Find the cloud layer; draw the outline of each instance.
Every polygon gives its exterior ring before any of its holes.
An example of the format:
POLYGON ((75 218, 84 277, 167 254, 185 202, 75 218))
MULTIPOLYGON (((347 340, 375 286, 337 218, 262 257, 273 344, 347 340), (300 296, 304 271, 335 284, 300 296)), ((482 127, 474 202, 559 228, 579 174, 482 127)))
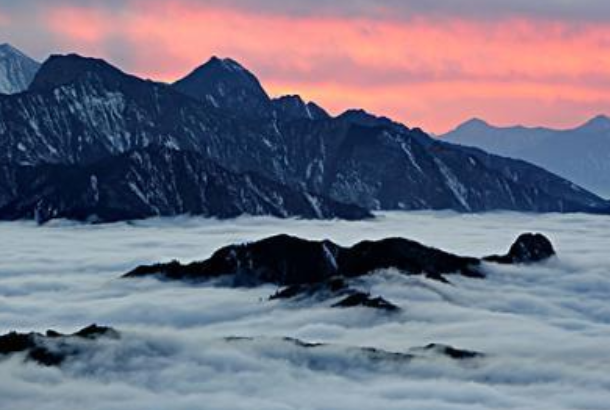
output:
POLYGON ((272 94, 297 93, 318 101, 336 113, 351 107, 362 107, 435 132, 445 131, 469 117, 478 116, 500 124, 524 123, 531 125, 573 126, 591 116, 610 111, 610 59, 606 50, 610 40, 610 4, 601 0, 573 1, 486 1, 479 0, 439 1, 296 1, 170 0, 86 1, 62 0, 57 2, 0 0, 0 36, 42 59, 52 52, 77 52, 106 58, 136 74, 168 81, 175 80, 215 54, 232 57, 243 62, 259 75, 272 94))
POLYGON ((29 223, 7 223, 0 226, 0 237, 6 238, 0 250, 0 333, 13 329, 26 331, 53 328, 68 333, 92 322, 115 326, 125 334, 121 342, 102 342, 91 354, 60 369, 44 369, 15 359, 0 362, 0 393, 7 408, 66 409, 76 403, 89 409, 327 409, 410 409, 605 409, 610 398, 607 346, 610 334, 608 230, 610 219, 601 216, 496 214, 472 215, 426 213, 384 214, 377 220, 360 222, 280 221, 267 218, 243 218, 233 221, 180 218, 97 226, 86 226, 61 223, 41 228, 29 223), (176 258, 186 262, 207 257, 219 246, 285 232, 317 239, 328 237, 347 246, 367 237, 373 239, 397 235, 410 237, 454 252, 479 256, 504 251, 522 231, 542 231, 554 240, 560 259, 535 267, 490 267, 488 280, 453 278, 454 286, 391 272, 358 281, 355 286, 380 294, 403 308, 403 312, 389 317, 372 310, 331 309, 329 304, 295 304, 264 301, 276 289, 235 290, 152 281, 128 281, 115 279, 135 265, 176 258), (401 353, 433 341, 485 352, 487 357, 477 362, 461 364, 433 357, 398 365, 371 362, 350 348, 367 345, 401 353), (307 351, 280 340, 286 336, 333 345, 327 349, 307 351), (226 343, 226 336, 252 336, 258 339, 251 343, 226 343))

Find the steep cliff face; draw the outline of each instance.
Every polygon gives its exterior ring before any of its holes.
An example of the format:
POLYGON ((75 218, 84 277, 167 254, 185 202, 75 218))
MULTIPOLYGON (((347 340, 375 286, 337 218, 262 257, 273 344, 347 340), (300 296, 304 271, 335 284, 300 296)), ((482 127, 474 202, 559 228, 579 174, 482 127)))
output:
MULTIPOLYGON (((335 200, 321 217, 340 216, 336 202, 352 204, 371 210, 416 209, 451 209, 467 212, 503 209, 525 211, 599 211, 607 205, 603 200, 565 180, 527 163, 493 156, 480 151, 435 141, 418 129, 411 129, 385 118, 379 118, 362 111, 351 111, 334 118, 295 97, 270 101, 264 113, 252 109, 247 116, 242 111, 246 106, 268 100, 245 70, 223 60, 209 63, 220 67, 225 75, 219 76, 213 70, 205 85, 212 90, 224 89, 226 98, 221 105, 185 94, 181 87, 145 81, 124 73, 101 60, 71 55, 51 57, 40 69, 28 92, 12 96, 0 96, 0 177, 7 181, 0 191, 4 203, 20 204, 14 210, 29 203, 30 209, 0 216, 32 215, 31 197, 20 197, 15 181, 16 167, 29 166, 39 170, 41 165, 52 164, 77 169, 115 160, 123 154, 152 147, 186 152, 233 175, 248 173, 275 183, 287 192, 299 192, 335 200), (243 91, 226 91, 225 82, 243 91)), ((138 209, 134 214, 174 214, 190 212, 221 216, 220 211, 206 210, 202 203, 198 208, 182 208, 171 191, 164 191, 164 198, 144 212, 138 209), (162 203, 170 204, 158 212, 153 209, 162 203)), ((288 200, 283 210, 259 204, 255 207, 243 207, 236 196, 229 198, 237 204, 231 208, 247 212, 318 217, 316 213, 288 200)), ((155 181, 154 172, 163 175, 172 172, 162 167, 172 165, 161 160, 156 166, 139 170, 144 180, 155 181)), ((183 177, 194 183, 189 188, 194 196, 206 189, 201 180, 194 174, 183 177)), ((149 188, 157 193, 163 184, 161 179, 158 187, 149 188)), ((207 68, 195 76, 205 76, 207 68)), ((122 183, 118 177, 113 183, 122 183)))

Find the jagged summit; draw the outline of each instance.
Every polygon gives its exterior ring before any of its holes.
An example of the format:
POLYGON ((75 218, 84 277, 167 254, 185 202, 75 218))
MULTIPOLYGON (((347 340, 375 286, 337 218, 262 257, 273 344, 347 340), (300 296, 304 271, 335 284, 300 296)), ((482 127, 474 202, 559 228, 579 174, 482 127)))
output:
POLYGON ((268 116, 271 111, 271 100, 257 78, 249 71, 235 60, 226 58, 222 59, 214 56, 209 61, 197 68, 184 78, 175 82, 172 86, 175 90, 220 109, 249 116, 268 116))
POLYGON ((216 56, 212 56, 208 62, 201 67, 208 65, 214 66, 217 65, 222 69, 239 73, 240 72, 247 72, 248 70, 235 60, 228 58, 223 58, 216 56))
POLYGON ((303 119, 318 120, 330 118, 330 115, 320 106, 313 102, 306 102, 298 95, 285 95, 273 100, 273 104, 277 115, 285 120, 303 119))
POLYGON ((50 89, 72 82, 87 73, 94 73, 100 75, 117 77, 130 77, 104 60, 95 58, 84 57, 77 54, 69 54, 67 55, 52 55, 43 63, 35 77, 30 87, 31 90, 37 90, 50 89))
POLYGON ((398 129, 401 129, 405 131, 409 131, 411 130, 404 125, 396 122, 384 116, 378 116, 363 109, 348 109, 337 117, 340 120, 346 121, 354 124, 369 127, 376 127, 381 126, 398 129))

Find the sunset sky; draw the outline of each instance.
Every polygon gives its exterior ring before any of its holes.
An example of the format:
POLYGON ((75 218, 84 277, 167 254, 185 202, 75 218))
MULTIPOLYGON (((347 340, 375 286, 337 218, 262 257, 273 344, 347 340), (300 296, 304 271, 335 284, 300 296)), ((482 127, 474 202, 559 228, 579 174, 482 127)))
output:
POLYGON ((101 57, 131 73, 163 81, 174 81, 214 55, 234 58, 253 71, 272 95, 295 93, 316 101, 334 113, 353 107, 362 107, 439 134, 472 117, 480 117, 499 125, 520 124, 560 127, 574 126, 597 114, 610 112, 610 0, 212 0, 52 0, 0 0, 0 42, 8 42, 41 61, 51 53, 77 52, 84 55, 101 57))

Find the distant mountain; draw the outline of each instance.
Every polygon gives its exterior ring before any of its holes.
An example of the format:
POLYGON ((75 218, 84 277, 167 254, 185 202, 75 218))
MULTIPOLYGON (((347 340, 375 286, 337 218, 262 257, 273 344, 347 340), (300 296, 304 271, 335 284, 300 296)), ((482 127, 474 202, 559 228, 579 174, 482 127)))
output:
POLYGON ((26 90, 30 84, 39 68, 40 64, 8 44, 2 44, 0 47, 0 93, 5 94, 12 94, 21 92, 26 90))
POLYGON ((469 146, 477 147, 492 153, 512 158, 522 159, 545 168, 600 195, 610 198, 610 117, 598 116, 579 127, 567 130, 555 130, 546 128, 508 127, 494 127, 481 120, 471 120, 460 126, 455 130, 441 137, 442 140, 469 146))
MULTIPOLYGON (((125 154, 150 149, 164 149, 198 157, 181 168, 186 174, 179 179, 193 182, 180 192, 170 190, 171 184, 160 184, 154 175, 175 172, 174 162, 160 161, 158 166, 138 169, 139 181, 156 181, 146 185, 145 198, 158 198, 151 206, 141 205, 117 175, 107 180, 96 173, 98 184, 104 181, 107 192, 122 192, 127 209, 137 209, 136 214, 146 214, 155 207, 162 216, 199 209, 208 216, 224 216, 221 209, 201 204, 180 208, 179 201, 209 191, 200 175, 211 172, 223 181, 232 178, 231 192, 243 192, 244 174, 259 177, 256 190, 282 192, 276 205, 283 202, 282 212, 260 205, 257 213, 320 217, 301 201, 288 201, 290 195, 328 204, 323 216, 353 217, 340 212, 339 202, 371 210, 451 209, 464 212, 503 210, 542 212, 600 212, 608 205, 598 197, 563 179, 527 163, 493 156, 479 150, 457 146, 432 139, 422 131, 358 110, 351 110, 335 118, 294 96, 271 101, 254 76, 231 60, 214 59, 196 71, 192 86, 167 85, 143 80, 125 73, 101 60, 69 55, 52 57, 44 63, 27 93, 0 97, 0 176, 9 182, 25 168, 38 170, 51 164, 68 171, 30 171, 37 175, 57 175, 38 186, 61 191, 55 198, 78 197, 89 184, 88 178, 74 185, 60 183, 65 175, 91 175, 90 168, 111 162, 104 173, 117 169, 127 170, 125 154), (203 165, 192 165, 192 161, 225 170, 208 171, 203 165), (177 195, 171 207, 158 206, 171 201, 173 195, 177 195), (262 181, 273 181, 273 187, 262 181)), ((29 191, 21 184, 0 183, 0 219, 34 215, 38 205, 38 191, 29 191)), ((228 196, 226 207, 246 211, 242 196, 228 196)))

